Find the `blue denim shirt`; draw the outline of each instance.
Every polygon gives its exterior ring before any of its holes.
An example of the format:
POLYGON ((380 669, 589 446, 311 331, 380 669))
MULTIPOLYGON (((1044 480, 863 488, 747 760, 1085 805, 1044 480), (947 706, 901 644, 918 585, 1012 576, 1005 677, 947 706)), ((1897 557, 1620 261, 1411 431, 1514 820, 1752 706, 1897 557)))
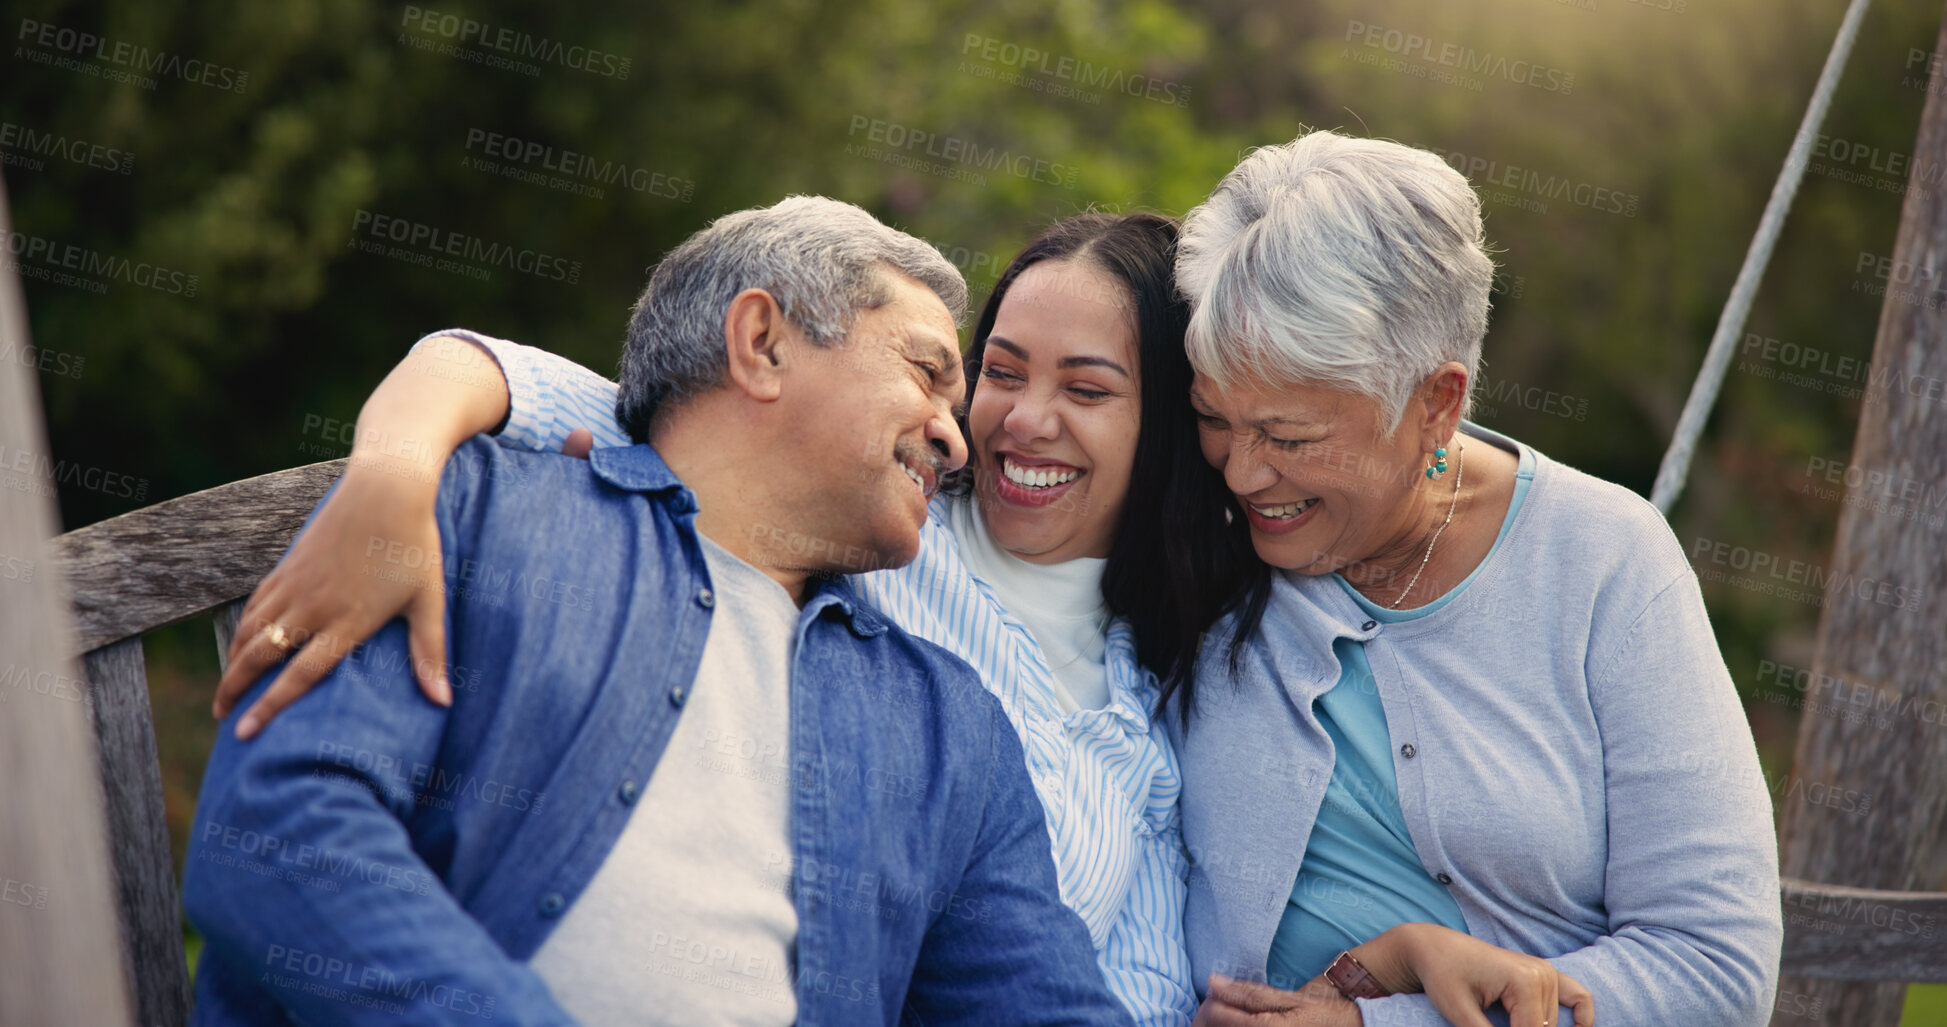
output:
MULTIPOLYGON (((427 554, 375 538, 367 555, 383 574, 443 580, 454 705, 445 710, 422 699, 413 682, 403 621, 394 621, 247 744, 225 725, 208 766, 187 858, 184 909, 208 940, 196 979, 198 1023, 572 1022, 526 963, 601 866, 663 753, 695 678, 715 601, 694 525, 696 500, 648 445, 597 451, 590 461, 508 450, 478 437, 460 448, 445 471, 436 508, 445 570, 429 571, 427 554)), ((1060 902, 1046 829, 1017 738, 1000 707, 963 661, 894 627, 836 580, 813 583, 803 604, 791 684, 791 815, 799 1024, 918 1022, 1127 1023, 1127 1015, 1105 987, 1083 922, 1060 902)))

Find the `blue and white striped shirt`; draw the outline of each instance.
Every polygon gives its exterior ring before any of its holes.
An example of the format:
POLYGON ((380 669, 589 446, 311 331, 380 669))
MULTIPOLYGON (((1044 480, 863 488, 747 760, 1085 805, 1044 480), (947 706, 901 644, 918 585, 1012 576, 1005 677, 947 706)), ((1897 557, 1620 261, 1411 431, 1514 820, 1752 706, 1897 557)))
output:
MULTIPOLYGON (((972 517, 952 515, 964 498, 940 496, 933 501, 917 558, 905 567, 851 577, 862 597, 910 632, 965 658, 1001 703, 1022 740, 1027 768, 1046 813, 1062 898, 1086 923, 1108 985, 1140 1024, 1187 1024, 1197 1008, 1181 920, 1188 872, 1177 806, 1182 777, 1162 726, 1148 717, 1157 695, 1155 677, 1136 662, 1132 627, 1118 619, 1107 630, 1105 657, 1111 695, 1105 707, 1063 713, 1049 664, 1030 631, 1000 604, 989 585, 971 572, 954 529, 971 530, 972 517)), ((511 407, 499 441, 515 448, 555 451, 575 428, 589 428, 598 447, 631 443, 615 418, 616 383, 551 352, 462 330, 434 333, 468 339, 490 351, 507 377, 511 407)))

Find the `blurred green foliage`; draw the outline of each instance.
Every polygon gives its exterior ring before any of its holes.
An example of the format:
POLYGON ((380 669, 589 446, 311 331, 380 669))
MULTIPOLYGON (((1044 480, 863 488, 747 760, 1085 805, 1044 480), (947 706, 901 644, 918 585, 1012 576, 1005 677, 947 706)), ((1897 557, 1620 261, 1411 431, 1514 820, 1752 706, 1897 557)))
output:
MULTIPOLYGON (((1185 211, 1248 149, 1317 125, 1429 147, 1475 175, 1501 262, 1480 419, 1573 464, 1646 492, 1845 5, 1735 0, 1473 0, 1435 5, 1397 0, 1137 0, 741 1, 710 5, 462 3, 415 7, 363 1, 22 0, 0 110, 6 124, 133 154, 127 175, 57 158, 5 168, 17 236, 43 239, 196 275, 193 297, 113 280, 106 293, 26 280, 34 336, 46 351, 84 359, 81 372, 40 377, 55 457, 148 480, 147 502, 345 452, 321 422, 352 420, 365 394, 420 333, 458 324, 546 346, 602 370, 613 367, 628 309, 660 253, 719 214, 805 191, 847 198, 937 243, 967 271, 978 298, 1017 248, 1050 219, 1092 208, 1185 211), (363 211, 578 262, 572 283, 496 266, 487 282, 361 251, 363 211), (150 71, 152 89, 43 61, 126 67, 50 45, 37 23, 247 74, 239 90, 150 71), (617 164, 651 186, 609 181, 592 197, 480 169, 482 159, 547 171, 484 153, 488 133, 617 164), (505 55, 503 30, 565 48, 527 59, 536 75, 440 50, 505 55), (993 149, 1028 160, 1026 175, 963 156, 993 149), (444 33, 442 15, 488 26, 466 39, 444 33), (1462 68, 1425 58, 1458 49, 1462 68)), ((1906 172, 1885 170, 1888 154, 1938 170, 1942 155, 1911 155, 1940 5, 1890 0, 1873 8, 1824 130, 1832 139, 1806 179, 1748 329, 1758 337, 1864 361, 1881 307, 1861 257, 1891 254, 1906 172)), ((1687 549, 1707 538, 1823 565, 1840 507, 1808 493, 1807 460, 1848 458, 1860 400, 1776 380, 1787 366, 1760 356, 1734 365, 1673 525, 1687 549)), ((1809 667, 1816 606, 1707 585, 1714 624, 1771 766, 1788 761, 1796 712, 1757 683, 1759 660, 1809 667)), ((157 682, 192 713, 157 703, 166 730, 200 740, 209 668, 198 657, 157 669, 157 682)), ((62 513, 69 528, 132 509, 131 499, 63 486, 62 513)), ((193 751, 172 768, 172 819, 181 825, 200 770, 193 751)))

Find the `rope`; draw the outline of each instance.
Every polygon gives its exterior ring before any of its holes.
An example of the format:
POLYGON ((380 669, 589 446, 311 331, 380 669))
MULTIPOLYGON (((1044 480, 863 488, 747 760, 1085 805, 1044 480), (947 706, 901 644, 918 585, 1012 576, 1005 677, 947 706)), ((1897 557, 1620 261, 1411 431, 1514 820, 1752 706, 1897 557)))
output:
POLYGON ((1851 51, 1870 0, 1851 0, 1811 99, 1718 324, 1653 485, 1651 500, 1667 518, 1684 486, 1696 446, 1718 394, 1759 285, 1809 161, 1810 151, 1851 51))

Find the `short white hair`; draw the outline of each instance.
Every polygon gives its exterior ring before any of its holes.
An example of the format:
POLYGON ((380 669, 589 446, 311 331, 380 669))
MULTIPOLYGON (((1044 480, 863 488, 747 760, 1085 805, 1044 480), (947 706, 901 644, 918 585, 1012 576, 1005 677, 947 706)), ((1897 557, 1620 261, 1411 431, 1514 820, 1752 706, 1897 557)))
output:
POLYGON ((1250 153, 1185 220, 1177 262, 1178 286, 1193 307, 1185 342, 1192 367, 1222 388, 1251 380, 1325 386, 1368 396, 1378 402, 1388 436, 1396 429, 1414 390, 1443 362, 1456 361, 1468 368, 1469 390, 1462 413, 1470 406, 1487 319, 1494 266, 1485 247, 1479 201, 1466 179, 1432 152, 1389 141, 1352 138, 1321 129, 1250 153))
POLYGON ((637 441, 645 441, 656 410, 720 386, 728 370, 723 321, 732 299, 747 288, 769 291, 785 315, 814 345, 838 347, 863 310, 880 307, 893 298, 885 275, 888 270, 917 279, 937 295, 957 323, 964 315, 968 289, 960 273, 933 245, 883 224, 859 206, 820 196, 799 195, 770 206, 728 213, 681 243, 658 264, 634 309, 621 362, 616 418, 637 441))

